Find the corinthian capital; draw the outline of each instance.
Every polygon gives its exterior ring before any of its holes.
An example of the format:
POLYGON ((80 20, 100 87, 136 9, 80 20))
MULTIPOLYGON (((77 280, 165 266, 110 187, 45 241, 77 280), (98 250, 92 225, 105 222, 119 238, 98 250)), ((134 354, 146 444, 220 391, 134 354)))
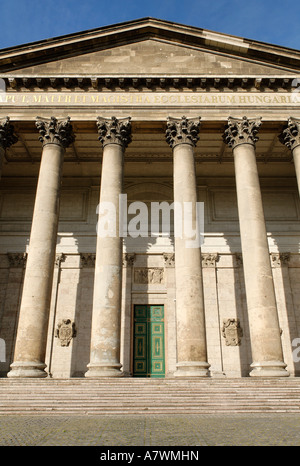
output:
POLYGON ((255 145, 258 139, 256 136, 257 133, 261 124, 261 118, 249 119, 245 116, 241 119, 229 117, 228 122, 223 137, 224 142, 230 147, 234 149, 237 145, 244 144, 250 144, 255 145))
POLYGON ((57 119, 54 117, 49 118, 45 118, 37 117, 36 122, 36 126, 39 131, 40 135, 39 139, 44 145, 49 144, 56 144, 60 145, 66 149, 70 144, 74 142, 75 138, 72 126, 70 122, 70 117, 62 119, 57 119))
POLYGON ((196 146, 198 139, 199 141, 200 118, 188 120, 184 115, 181 119, 174 118, 168 117, 167 121, 166 140, 172 149, 177 145, 183 143, 192 145, 196 146))
POLYGON ((10 121, 9 117, 3 118, 5 119, 0 120, 0 146, 4 149, 8 148, 13 144, 17 142, 18 140, 17 136, 14 133, 14 128, 10 121))
POLYGON ((289 118, 286 126, 283 130, 281 134, 279 135, 279 139, 281 143, 286 145, 288 148, 292 150, 299 145, 300 145, 300 120, 290 117, 292 118, 289 118))
POLYGON ((97 126, 98 130, 99 138, 98 138, 103 145, 104 146, 108 144, 117 144, 121 145, 124 149, 128 146, 131 141, 131 117, 121 119, 117 119, 114 115, 111 119, 107 119, 100 117, 97 118, 97 126))

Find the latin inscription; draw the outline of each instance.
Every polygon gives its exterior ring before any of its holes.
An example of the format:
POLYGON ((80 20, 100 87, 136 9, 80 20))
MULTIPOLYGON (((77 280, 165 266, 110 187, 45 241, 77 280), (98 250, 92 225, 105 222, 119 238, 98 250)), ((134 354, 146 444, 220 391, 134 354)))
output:
POLYGON ((132 106, 143 107, 148 106, 161 107, 168 106, 172 107, 181 106, 197 107, 202 106, 231 106, 235 105, 252 106, 267 106, 300 105, 300 94, 294 93, 189 93, 175 93, 170 92, 162 93, 131 93, 127 92, 113 93, 105 93, 100 92, 96 93, 68 93, 64 92, 48 93, 31 93, 9 92, 7 93, 0 93, 0 104, 7 106, 68 106, 122 106, 120 107, 132 106))

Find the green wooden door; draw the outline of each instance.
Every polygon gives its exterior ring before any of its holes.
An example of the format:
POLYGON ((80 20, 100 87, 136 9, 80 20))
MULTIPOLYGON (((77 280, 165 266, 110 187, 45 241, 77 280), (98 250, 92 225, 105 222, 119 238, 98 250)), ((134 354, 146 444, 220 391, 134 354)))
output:
POLYGON ((165 375, 164 327, 164 305, 134 305, 134 349, 133 372, 133 377, 164 377, 165 375))

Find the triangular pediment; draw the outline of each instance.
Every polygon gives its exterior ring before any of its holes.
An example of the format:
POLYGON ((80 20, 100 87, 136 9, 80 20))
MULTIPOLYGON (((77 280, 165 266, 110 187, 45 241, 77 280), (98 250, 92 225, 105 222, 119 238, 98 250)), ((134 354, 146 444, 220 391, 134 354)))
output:
POLYGON ((234 57, 227 54, 214 51, 200 50, 194 47, 179 45, 175 43, 168 43, 155 39, 150 39, 137 42, 83 54, 79 51, 78 55, 63 59, 56 60, 21 69, 14 72, 14 76, 37 76, 41 77, 50 76, 120 76, 192 76, 227 76, 234 75, 253 76, 293 73, 274 65, 268 65, 252 60, 234 57))
POLYGON ((294 50, 201 29, 149 18, 121 24, 29 44, 0 51, 0 76, 33 76, 37 77, 52 76, 89 76, 93 75, 104 76, 154 76, 218 76, 291 75, 300 69, 300 53, 294 50))

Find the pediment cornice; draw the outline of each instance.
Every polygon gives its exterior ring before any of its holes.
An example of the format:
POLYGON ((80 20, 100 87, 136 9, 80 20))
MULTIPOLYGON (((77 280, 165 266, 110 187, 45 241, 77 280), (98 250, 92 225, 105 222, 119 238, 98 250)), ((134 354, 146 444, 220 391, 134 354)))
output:
POLYGON ((229 56, 244 58, 276 66, 287 71, 296 71, 300 69, 300 52, 296 50, 234 36, 183 25, 176 23, 150 18, 141 19, 100 28, 76 33, 10 48, 0 50, 0 72, 6 73, 31 66, 101 50, 150 39, 157 39, 180 45, 227 54, 229 56))

